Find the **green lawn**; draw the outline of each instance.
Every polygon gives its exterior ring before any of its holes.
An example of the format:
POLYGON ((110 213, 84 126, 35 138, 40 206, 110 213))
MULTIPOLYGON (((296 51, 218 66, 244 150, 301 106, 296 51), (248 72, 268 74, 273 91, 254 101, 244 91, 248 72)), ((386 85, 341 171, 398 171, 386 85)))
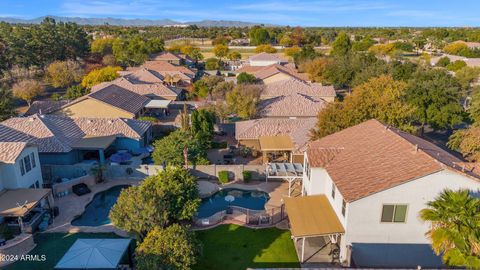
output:
POLYGON ((197 235, 203 246, 203 254, 198 263, 195 269, 200 270, 208 269, 211 270, 244 270, 249 267, 256 268, 289 268, 299 267, 299 263, 289 231, 280 230, 275 228, 257 229, 250 229, 235 225, 222 225, 215 228, 203 231, 196 231, 197 235))
POLYGON ((75 241, 77 238, 120 238, 116 234, 110 233, 76 233, 72 234, 58 233, 39 233, 34 236, 34 240, 37 245, 29 254, 34 255, 46 255, 46 261, 42 262, 32 262, 22 261, 11 264, 1 270, 25 270, 29 269, 42 270, 51 270, 75 241))

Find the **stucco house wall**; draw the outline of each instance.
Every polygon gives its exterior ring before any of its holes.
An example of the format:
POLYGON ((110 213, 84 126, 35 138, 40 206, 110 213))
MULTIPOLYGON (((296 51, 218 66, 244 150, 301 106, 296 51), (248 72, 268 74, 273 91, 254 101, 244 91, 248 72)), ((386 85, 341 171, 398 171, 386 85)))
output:
POLYGON ((42 187, 43 181, 39 157, 37 148, 33 146, 29 146, 24 149, 15 161, 15 164, 0 163, 0 185, 1 189, 7 189, 28 188, 34 185, 38 182, 39 187, 42 187), (31 162, 32 166, 31 170, 27 172, 25 171, 24 175, 21 174, 21 170, 20 165, 22 160, 27 156, 32 157, 32 152, 34 159, 34 163, 31 162), (33 168, 33 163, 35 165, 33 168))

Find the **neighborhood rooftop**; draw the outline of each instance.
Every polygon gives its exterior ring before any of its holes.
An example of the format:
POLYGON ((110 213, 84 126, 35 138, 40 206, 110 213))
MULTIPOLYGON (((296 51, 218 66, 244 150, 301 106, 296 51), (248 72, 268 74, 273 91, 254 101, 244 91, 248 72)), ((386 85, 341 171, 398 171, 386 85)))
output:
POLYGON ((308 96, 315 97, 336 97, 336 92, 333 86, 325 86, 319 83, 307 83, 291 77, 291 79, 274 82, 265 85, 261 94, 262 98, 265 97, 272 97, 296 94, 296 93, 308 96))
POLYGON ((473 177, 480 177, 456 164, 462 161, 439 147, 420 138, 385 125, 376 120, 370 120, 363 123, 343 130, 310 143, 307 152, 308 160, 311 167, 318 167, 325 168, 346 201, 350 202, 421 177, 441 171, 447 168, 455 170, 473 177))
POLYGON ((167 86, 160 83, 149 83, 133 82, 128 78, 122 77, 110 82, 105 82, 97 85, 92 88, 92 92, 96 92, 101 90, 111 85, 116 85, 123 88, 142 96, 148 96, 171 97, 177 97, 180 91, 172 87, 167 86))
POLYGON ((15 161, 27 145, 27 143, 25 142, 0 142, 0 163, 15 163, 15 161))
POLYGON ((279 96, 268 99, 262 100, 259 105, 259 112, 258 114, 262 117, 315 117, 318 113, 321 110, 326 107, 327 102, 321 98, 308 96, 301 94, 295 93, 295 94, 284 96, 279 96))
POLYGON ((150 100, 144 96, 128 90, 117 85, 113 84, 98 91, 92 93, 87 96, 111 105, 131 113, 135 114, 143 109, 146 103, 150 100))
POLYGON ((41 101, 34 101, 28 109, 24 114, 24 116, 29 116, 37 113, 42 114, 48 114, 55 111, 60 109, 63 106, 69 103, 69 100, 61 100, 57 101, 49 100, 43 100, 41 101))
POLYGON ((303 118, 299 119, 279 118, 263 118, 259 119, 237 122, 236 125, 236 140, 252 140, 267 136, 289 136, 294 144, 293 152, 300 153, 306 150, 306 146, 310 137, 310 130, 314 128, 316 122, 316 118, 303 118))
POLYGON ((40 152, 68 152, 72 150, 73 146, 81 140, 86 137, 96 136, 100 137, 105 136, 112 136, 134 138, 140 138, 149 128, 152 125, 146 121, 118 118, 71 118, 53 115, 36 115, 26 117, 19 117, 11 118, 0 123, 0 140, 4 142, 29 142, 37 145, 40 152))

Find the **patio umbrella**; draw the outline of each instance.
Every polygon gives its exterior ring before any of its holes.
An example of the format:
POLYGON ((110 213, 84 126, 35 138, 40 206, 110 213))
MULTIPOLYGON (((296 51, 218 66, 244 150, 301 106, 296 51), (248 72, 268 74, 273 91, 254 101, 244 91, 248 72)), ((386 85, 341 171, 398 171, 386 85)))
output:
POLYGON ((132 159, 132 155, 126 152, 119 152, 121 153, 116 153, 110 156, 110 161, 112 162, 119 163, 126 162, 132 159))

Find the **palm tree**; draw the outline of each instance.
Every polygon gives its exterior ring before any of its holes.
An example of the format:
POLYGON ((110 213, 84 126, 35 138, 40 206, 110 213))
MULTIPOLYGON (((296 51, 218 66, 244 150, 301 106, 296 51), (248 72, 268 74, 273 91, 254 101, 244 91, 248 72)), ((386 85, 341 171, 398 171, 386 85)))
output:
POLYGON ((427 203, 428 207, 420 212, 420 215, 423 220, 431 223, 431 228, 426 234, 430 239, 432 243, 432 248, 437 255, 442 255, 444 263, 450 266, 459 266, 471 269, 480 269, 480 199, 473 197, 468 190, 462 190, 454 191, 446 189, 433 201, 427 203))

